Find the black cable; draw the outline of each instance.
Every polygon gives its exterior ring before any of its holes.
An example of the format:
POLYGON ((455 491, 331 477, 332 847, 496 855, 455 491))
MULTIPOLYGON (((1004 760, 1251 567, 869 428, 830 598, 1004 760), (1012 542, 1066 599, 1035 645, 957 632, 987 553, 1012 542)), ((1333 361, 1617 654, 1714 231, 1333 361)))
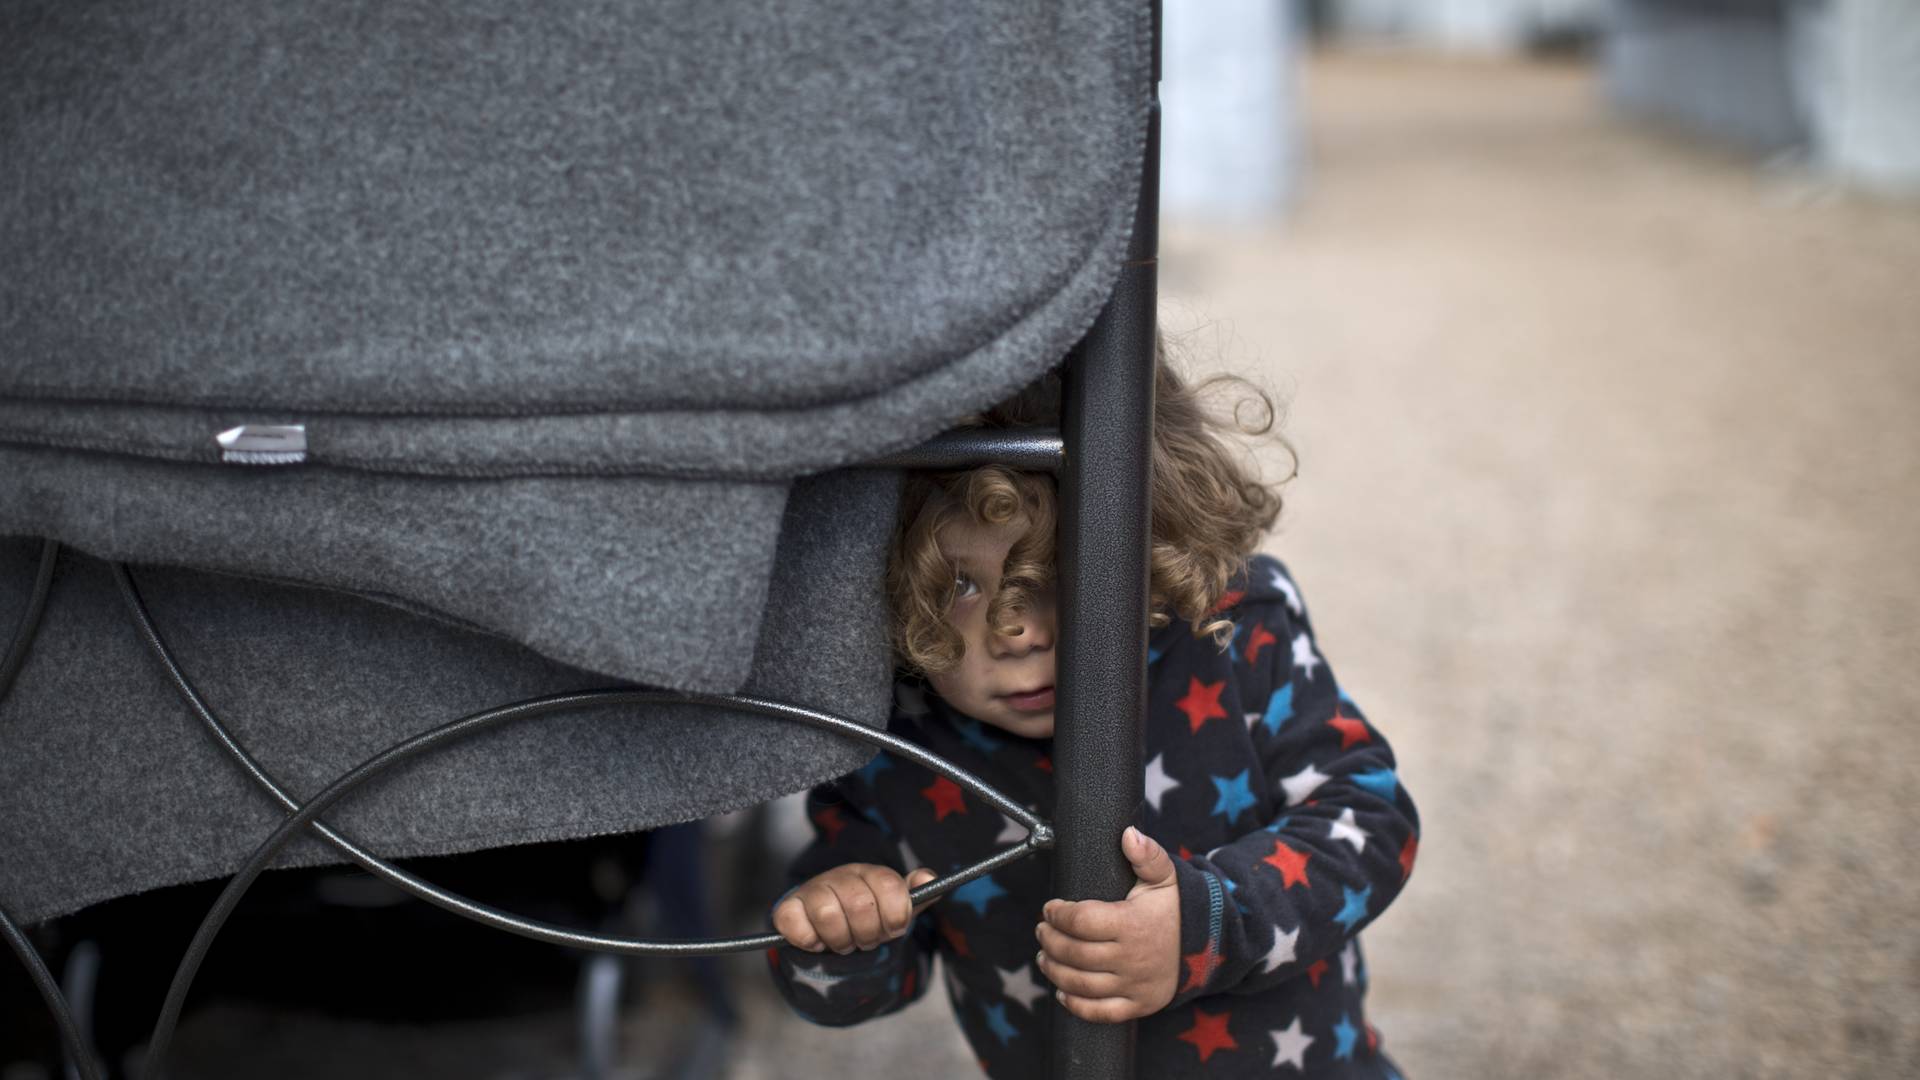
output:
MULTIPOLYGON (((1030 834, 1026 843, 1007 850, 1024 854, 1051 846, 1053 834, 1050 825, 976 776, 897 736, 827 713, 763 699, 655 691, 604 690, 580 692, 577 707, 587 708, 626 704, 680 704, 733 709, 801 723, 881 747, 948 778, 1020 823, 1030 834)), ((780 940, 777 935, 755 935, 705 942, 658 942, 590 934, 517 916, 443 889, 375 855, 321 821, 312 828, 324 840, 362 868, 413 895, 457 915, 521 936, 561 946, 634 955, 668 954, 693 956, 762 949, 780 940)), ((260 764, 213 713, 185 675, 156 628, 127 567, 116 564, 116 578, 141 636, 183 698, 220 744, 256 782, 289 812, 301 806, 260 764)), ((916 905, 936 898, 998 867, 1004 861, 997 855, 913 891, 916 905)))
MULTIPOLYGON (((49 969, 22 929, 4 909, 0 907, 0 933, 24 965, 54 1019, 67 1057, 86 1080, 100 1080, 101 1075, 94 1053, 81 1033, 70 1006, 49 969)), ((0 659, 0 702, 5 702, 41 625, 60 545, 49 538, 43 542, 35 583, 25 611, 11 639, 5 657, 0 659)))
MULTIPOLYGON (((750 709, 768 715, 813 712, 795 706, 749 698, 613 690, 579 692, 529 700, 474 713, 407 739, 362 762, 289 815, 254 852, 226 886, 201 923, 176 972, 149 1044, 145 1067, 149 1078, 162 1079, 165 1056, 187 992, 213 941, 249 886, 293 838, 336 802, 385 770, 422 754, 503 724, 576 708, 672 702, 750 709)), ((1050 844, 1052 830, 1039 822, 1027 840, 944 880, 911 892, 915 905, 939 895, 935 886, 955 887, 1050 844)), ((644 944, 646 951, 691 956, 774 946, 783 939, 777 933, 708 942, 624 943, 623 952, 644 944)), ((847 724, 868 736, 882 734, 829 714, 812 714, 806 722, 829 721, 829 730, 847 724)))
POLYGON ((125 565, 116 565, 116 578, 142 636, 188 703, 221 744, 264 789, 293 812, 257 850, 211 908, 178 968, 149 1043, 146 1069, 158 1078, 188 990, 213 940, 246 889, 300 829, 309 826, 355 862, 398 887, 454 913, 523 936, 567 946, 614 953, 695 956, 763 949, 780 943, 782 937, 773 933, 707 941, 653 942, 586 934, 513 916, 432 885, 368 853, 315 819, 328 807, 386 768, 496 725, 572 709, 641 704, 678 704, 733 709, 801 723, 883 748, 949 778, 1029 829, 1027 840, 910 893, 914 905, 929 902, 966 883, 1053 844, 1051 826, 974 775, 899 737, 817 710, 757 698, 638 690, 586 691, 523 701, 472 714, 396 744, 362 763, 305 804, 297 804, 247 752, 204 704, 160 637, 125 565))
POLYGON ((52 540, 44 540, 35 582, 27 607, 10 642, 6 655, 0 662, 0 702, 5 700, 37 634, 50 588, 60 544, 52 540))

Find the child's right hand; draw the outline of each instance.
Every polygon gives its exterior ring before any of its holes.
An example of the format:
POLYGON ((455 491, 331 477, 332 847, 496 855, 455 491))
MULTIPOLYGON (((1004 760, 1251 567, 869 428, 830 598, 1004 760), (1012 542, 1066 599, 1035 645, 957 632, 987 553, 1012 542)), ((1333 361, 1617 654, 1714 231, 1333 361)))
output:
POLYGON ((938 875, 931 869, 919 868, 904 877, 887 866, 856 863, 843 865, 809 879, 781 901, 773 911, 773 927, 793 946, 814 953, 829 949, 842 956, 856 949, 869 950, 906 933, 917 910, 910 905, 909 890, 933 881, 938 875))

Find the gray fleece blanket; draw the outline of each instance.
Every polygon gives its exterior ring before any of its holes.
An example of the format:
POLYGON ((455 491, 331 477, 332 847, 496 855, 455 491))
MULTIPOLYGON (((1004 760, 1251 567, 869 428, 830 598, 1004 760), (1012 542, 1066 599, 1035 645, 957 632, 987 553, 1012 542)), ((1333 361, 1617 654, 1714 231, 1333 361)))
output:
MULTIPOLYGON (((216 4, 206 0, 24 1, 0 5, 0 536, 53 536, 68 545, 46 630, 0 719, 0 902, 30 918, 231 868, 272 816, 210 753, 136 648, 98 558, 137 562, 192 671, 304 791, 382 743, 511 695, 614 681, 723 692, 751 688, 883 722, 887 668, 878 585, 894 481, 881 472, 813 476, 916 443, 1054 365, 1092 321, 1118 271, 1137 188, 1150 88, 1148 7, 1142 2, 908 1, 443 3, 409 0, 216 4), (275 464, 241 464, 217 436, 239 426, 299 425, 305 447, 275 464)), ((665 715, 570 720, 488 738, 355 800, 343 819, 375 848, 402 855, 650 826, 756 801, 858 765, 867 752, 755 720, 665 715)), ((0 626, 24 600, 30 544, 3 546, 0 626)))

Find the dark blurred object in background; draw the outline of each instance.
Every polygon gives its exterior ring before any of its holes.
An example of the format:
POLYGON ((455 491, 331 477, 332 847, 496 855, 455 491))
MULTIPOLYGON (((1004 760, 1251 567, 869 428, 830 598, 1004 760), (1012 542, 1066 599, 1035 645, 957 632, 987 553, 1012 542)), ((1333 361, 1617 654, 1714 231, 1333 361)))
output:
MULTIPOLYGON (((611 1076, 620 1057, 617 1020, 649 983, 687 980, 703 1019, 681 1031, 681 1045, 643 1050, 652 1064, 672 1063, 662 1075, 711 1075, 721 1067, 726 1038, 738 1019, 722 971, 710 957, 641 965, 627 958, 567 950, 493 930, 438 910, 352 867, 273 871, 258 880, 219 936, 195 984, 183 1022, 176 1070, 183 1076, 240 1075, 258 1060, 239 1056, 230 1034, 195 1039, 195 1014, 258 1018, 275 1016, 407 1028, 572 1012, 578 1045, 562 1047, 573 1075, 590 1078, 611 1076)), ((523 916, 597 932, 666 938, 709 938, 721 932, 710 897, 707 865, 726 860, 735 868, 765 860, 734 860, 730 843, 709 848, 705 822, 692 822, 644 834, 515 847, 403 862, 410 870, 442 887, 523 916)), ((116 899, 36 928, 36 936, 113 1075, 129 1075, 186 945, 223 884, 211 881, 116 899)), ((58 1075, 58 1049, 43 1005, 16 964, 0 976, 0 1067, 26 1075, 58 1075)), ((413 1071, 401 1060, 352 1061, 353 1051, 334 1044, 305 1052, 331 1056, 314 1076, 345 1068, 362 1077, 384 1068, 413 1071)), ((471 1075, 450 1037, 441 1075, 471 1075)))

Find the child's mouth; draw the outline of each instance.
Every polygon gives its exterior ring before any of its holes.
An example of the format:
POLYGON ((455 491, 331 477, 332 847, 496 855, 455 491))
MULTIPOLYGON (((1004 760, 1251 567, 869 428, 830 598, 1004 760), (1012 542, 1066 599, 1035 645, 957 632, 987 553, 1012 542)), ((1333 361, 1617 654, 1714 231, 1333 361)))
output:
POLYGON ((1055 697, 1053 686, 1046 686, 1030 692, 1005 695, 1003 699, 1016 711, 1025 712, 1042 712, 1049 711, 1053 708, 1055 697))

